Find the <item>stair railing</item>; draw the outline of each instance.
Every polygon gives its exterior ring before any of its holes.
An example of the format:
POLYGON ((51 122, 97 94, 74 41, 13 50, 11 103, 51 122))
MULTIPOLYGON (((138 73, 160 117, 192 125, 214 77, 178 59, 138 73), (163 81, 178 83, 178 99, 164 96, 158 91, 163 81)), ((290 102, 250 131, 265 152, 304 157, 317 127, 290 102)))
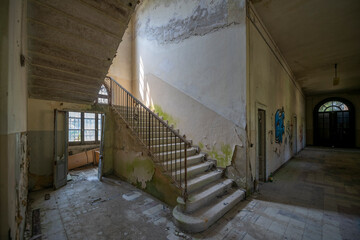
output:
POLYGON ((113 79, 107 76, 105 79, 105 85, 110 90, 109 99, 112 107, 126 123, 140 142, 148 149, 149 153, 158 164, 159 162, 171 176, 178 188, 182 190, 183 197, 186 202, 187 198, 187 148, 191 146, 190 142, 186 140, 186 136, 181 136, 178 131, 174 130, 169 124, 147 107, 113 79))

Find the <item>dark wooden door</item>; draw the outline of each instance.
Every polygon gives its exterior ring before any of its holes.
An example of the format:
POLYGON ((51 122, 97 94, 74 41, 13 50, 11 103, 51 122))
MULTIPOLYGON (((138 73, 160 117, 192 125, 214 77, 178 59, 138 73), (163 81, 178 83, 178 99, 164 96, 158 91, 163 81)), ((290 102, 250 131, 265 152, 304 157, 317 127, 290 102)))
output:
POLYGON ((333 112, 319 112, 317 122, 317 139, 318 145, 324 146, 339 147, 346 147, 351 145, 352 134, 350 126, 350 116, 349 111, 335 111, 333 112))

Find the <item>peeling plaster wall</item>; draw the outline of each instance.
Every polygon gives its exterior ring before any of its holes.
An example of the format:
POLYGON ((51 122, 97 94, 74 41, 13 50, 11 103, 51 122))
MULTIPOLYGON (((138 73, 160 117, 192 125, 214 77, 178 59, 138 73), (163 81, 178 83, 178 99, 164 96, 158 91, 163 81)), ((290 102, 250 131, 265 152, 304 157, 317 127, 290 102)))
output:
POLYGON ((248 92, 248 132, 249 140, 253 147, 249 147, 248 151, 249 155, 249 182, 258 178, 258 109, 262 109, 266 111, 266 177, 277 169, 291 158, 296 153, 293 148, 296 143, 298 152, 306 145, 305 128, 306 130, 305 113, 305 99, 299 87, 294 81, 290 70, 287 66, 286 62, 277 48, 273 43, 270 35, 267 35, 266 29, 262 28, 261 20, 257 18, 254 12, 250 11, 248 26, 249 31, 248 36, 249 49, 248 56, 249 77, 248 92), (277 110, 284 108, 285 116, 284 122, 285 127, 285 131, 282 137, 283 139, 282 143, 275 143, 275 114, 277 110), (294 127, 294 116, 297 116, 297 136, 295 140, 294 127))
MULTIPOLYGON (((28 98, 28 114, 27 118, 28 124, 29 158, 30 158, 29 181, 29 190, 35 190, 52 186, 53 182, 53 172, 54 136, 54 109, 62 110, 85 111, 97 111, 101 112, 105 111, 107 107, 95 105, 80 104, 63 102, 44 100, 34 99, 28 98)), ((63 129, 58 129, 59 133, 63 131, 63 129)), ((58 126, 63 126, 60 122, 58 126)))
MULTIPOLYGON (((146 76, 150 89, 152 89, 152 98, 154 102, 161 104, 161 111, 159 111, 160 106, 155 105, 155 110, 165 117, 166 120, 170 119, 170 121, 176 128, 180 129, 181 134, 185 134, 187 138, 193 140, 193 144, 199 146, 203 152, 208 153, 210 159, 216 159, 219 167, 224 167, 229 166, 233 161, 241 176, 245 176, 246 156, 246 131, 233 123, 233 122, 226 119, 197 101, 176 89, 160 79, 150 74, 146 76), (235 150, 235 146, 239 146, 237 147, 235 159, 233 159, 233 154, 235 150), (176 108, 174 106, 176 102, 176 108)), ((243 179, 243 187, 245 187, 245 179, 243 179)))
POLYGON ((356 147, 360 147, 360 95, 359 91, 354 93, 344 93, 330 94, 311 96, 306 97, 306 141, 308 145, 313 145, 314 143, 314 139, 313 116, 313 112, 316 105, 323 100, 327 98, 336 97, 344 98, 352 103, 355 109, 355 145, 356 147))
POLYGON ((25 18, 23 9, 26 9, 26 1, 17 0, 11 1, 5 0, 0 3, 0 91, 0 198, 0 239, 22 239, 25 220, 25 214, 27 202, 27 188, 28 184, 27 179, 28 164, 27 151, 27 127, 26 123, 27 101, 27 87, 26 66, 21 66, 20 59, 20 54, 26 54, 26 41, 25 41, 26 29, 24 22, 25 18))
MULTIPOLYGON (((113 142, 112 151, 113 173, 124 180, 151 194, 171 206, 176 206, 176 199, 180 194, 180 190, 175 187, 172 183, 172 179, 163 173, 163 169, 159 166, 157 166, 149 155, 147 149, 140 145, 138 140, 134 137, 123 121, 115 113, 110 113, 108 116, 108 120, 114 122, 110 125, 113 126, 112 131, 112 136, 108 132, 105 137, 112 137, 113 137, 112 144, 113 142)), ((111 160, 109 155, 105 155, 105 163, 109 163, 111 160)))
POLYGON ((107 75, 111 77, 130 92, 132 92, 132 63, 133 41, 133 25, 131 20, 124 34, 117 50, 116 55, 113 59, 112 63, 108 71, 107 75))
POLYGON ((132 93, 147 105, 155 108, 174 120, 177 128, 197 145, 202 146, 202 150, 208 152, 211 158, 217 157, 219 165, 223 167, 230 165, 232 160, 241 171, 245 171, 246 127, 246 36, 245 13, 245 1, 241 0, 213 1, 191 1, 187 0, 167 1, 159 0, 155 1, 144 1, 138 8, 133 18, 135 36, 133 61, 134 67, 132 93), (236 145, 241 149, 237 159, 231 159, 236 145))

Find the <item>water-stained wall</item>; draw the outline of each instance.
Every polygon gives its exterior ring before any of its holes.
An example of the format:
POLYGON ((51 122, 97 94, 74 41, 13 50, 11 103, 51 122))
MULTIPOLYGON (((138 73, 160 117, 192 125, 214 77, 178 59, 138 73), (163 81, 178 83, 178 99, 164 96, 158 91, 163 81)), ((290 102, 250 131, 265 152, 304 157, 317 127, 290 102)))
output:
POLYGON ((105 132, 105 136, 107 144, 110 142, 112 143, 111 149, 112 153, 108 155, 108 150, 105 149, 105 157, 104 161, 105 165, 113 164, 113 174, 128 182, 149 193, 171 206, 175 206, 177 197, 180 196, 180 190, 176 188, 171 177, 166 175, 163 168, 155 163, 149 154, 148 150, 137 140, 125 123, 116 113, 110 112, 107 116, 108 125, 112 126, 112 132, 105 132), (108 141, 110 137, 112 140, 108 141))
POLYGON ((208 153, 210 158, 217 158, 219 166, 224 167, 230 165, 233 159, 240 171, 245 171, 246 137, 245 131, 246 123, 246 67, 246 46, 245 1, 241 0, 213 1, 192 1, 186 0, 170 1, 157 0, 155 1, 144 1, 138 8, 133 19, 134 28, 133 65, 133 93, 147 105, 153 108, 171 122, 175 124, 177 128, 203 150, 208 153), (238 150, 237 158, 232 159, 236 145, 238 150))
MULTIPOLYGON (((53 182, 54 146, 54 109, 72 111, 97 111, 101 112, 106 111, 106 107, 94 105, 80 104, 36 99, 28 98, 28 113, 27 117, 28 127, 29 155, 30 160, 29 179, 29 190, 35 190, 52 186, 53 182)), ((63 129, 58 129, 59 135, 63 129)))
POLYGON ((247 93, 248 103, 248 135, 250 144, 248 149, 249 165, 249 183, 259 178, 259 162, 258 155, 259 151, 258 134, 258 109, 265 110, 265 130, 266 148, 265 152, 266 166, 266 178, 305 146, 305 98, 292 73, 285 60, 258 17, 250 6, 248 18, 248 85, 247 93))
POLYGON ((26 28, 24 24, 26 17, 24 13, 26 6, 25 2, 20 0, 15 0, 11 1, 5 0, 0 2, 0 91, 0 239, 22 239, 25 222, 25 212, 27 204, 28 169, 27 146, 27 126, 26 122, 27 100, 27 89, 26 62, 24 57, 26 53, 26 28))

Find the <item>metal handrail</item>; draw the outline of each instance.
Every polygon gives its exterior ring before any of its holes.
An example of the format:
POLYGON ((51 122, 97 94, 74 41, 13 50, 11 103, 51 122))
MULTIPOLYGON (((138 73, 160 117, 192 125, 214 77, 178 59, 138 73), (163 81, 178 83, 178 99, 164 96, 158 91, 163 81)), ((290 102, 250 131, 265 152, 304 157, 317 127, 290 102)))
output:
POLYGON ((171 176, 177 184, 179 188, 183 190, 183 196, 186 202, 187 196, 187 148, 191 146, 191 142, 187 141, 185 135, 183 137, 176 131, 165 121, 147 107, 122 86, 109 76, 107 76, 105 80, 109 80, 110 84, 107 82, 110 94, 109 93, 110 103, 127 125, 133 132, 137 138, 148 150, 151 156, 161 163, 164 168, 169 171, 171 176), (154 145, 158 147, 159 153, 155 153, 153 149, 154 145), (184 166, 182 166, 182 151, 184 151, 184 166), (158 143, 155 145, 154 134, 158 137, 158 143), (135 115, 135 107, 140 112, 135 115), (179 159, 179 169, 177 169, 177 159, 179 159), (160 139, 164 137, 164 133, 166 134, 165 141, 160 139), (170 156, 170 168, 169 165, 169 154, 170 156), (170 144, 168 144, 168 140, 170 137, 170 144), (159 130, 154 131, 154 127, 159 130), (173 153, 173 146, 174 145, 175 150, 173 153), (139 127, 144 131, 142 132, 138 127, 139 127), (177 144, 179 144, 179 149, 177 148, 177 144), (179 158, 177 157, 177 153, 179 153, 179 158), (117 105, 121 110, 117 109, 117 105), (185 177, 181 177, 183 173, 185 177), (172 143, 175 139, 175 144, 172 143), (173 165, 175 162, 174 168, 173 170, 173 165))

